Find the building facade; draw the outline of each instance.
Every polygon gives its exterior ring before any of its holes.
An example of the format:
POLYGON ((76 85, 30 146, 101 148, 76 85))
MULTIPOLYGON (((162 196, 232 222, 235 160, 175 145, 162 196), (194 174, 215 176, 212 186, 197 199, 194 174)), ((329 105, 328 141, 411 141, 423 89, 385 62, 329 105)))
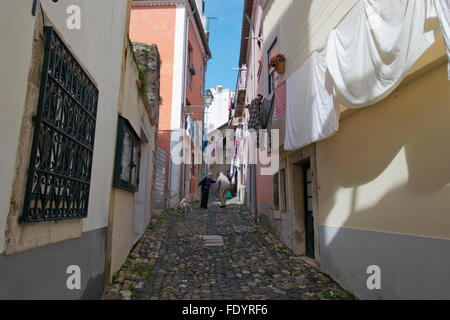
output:
POLYGON ((205 135, 209 135, 211 133, 229 122, 229 114, 231 110, 232 102, 234 98, 234 93, 232 90, 224 88, 220 85, 215 88, 210 89, 212 95, 214 99, 212 103, 205 110, 205 135))
MULTIPOLYGON (((203 13, 204 2, 189 0, 182 0, 178 1, 134 1, 131 16, 130 37, 133 42, 154 43, 158 46, 161 59, 161 96, 158 144, 167 156, 166 168, 162 169, 166 174, 165 191, 166 205, 173 207, 177 206, 183 198, 193 197, 197 194, 196 183, 201 174, 200 165, 193 167, 189 164, 180 164, 180 157, 189 158, 194 155, 188 156, 179 150, 181 140, 185 140, 180 130, 188 128, 188 122, 199 121, 203 127, 203 98, 206 67, 211 55, 206 34, 203 13)), ((193 143, 193 139, 188 139, 187 144, 193 143)))
MULTIPOLYGON (((388 4, 398 15, 399 37, 388 43, 385 36, 375 39, 391 58, 404 54, 411 60, 399 66, 400 71, 392 76, 392 69, 381 69, 392 78, 382 93, 376 85, 379 68, 370 69, 370 60, 363 60, 364 52, 377 49, 366 47, 364 40, 354 33, 367 16, 370 23, 379 22, 377 14, 383 15, 384 0, 374 1, 381 8, 379 13, 367 12, 366 1, 280 1, 257 1, 262 11, 262 55, 240 62, 249 69, 253 62, 261 65, 261 81, 257 91, 266 98, 274 100, 271 128, 279 130, 280 150, 280 170, 272 177, 262 177, 256 174, 256 179, 271 179, 271 188, 259 182, 256 189, 258 219, 280 238, 286 246, 361 298, 386 299, 448 298, 450 233, 449 208, 449 119, 448 45, 440 34, 447 32, 444 21, 449 17, 436 1, 426 1, 427 11, 409 1, 388 4), (339 69, 345 59, 349 73, 361 60, 365 63, 358 69, 367 68, 366 78, 349 81, 339 69), (278 73, 268 67, 269 59, 281 53, 285 56, 285 71, 278 73), (368 284, 373 269, 379 271, 382 285, 374 287, 368 284), (344 58, 345 48, 335 49, 339 40, 355 49, 350 59, 344 58), (410 37, 416 41, 414 47, 422 49, 411 53, 411 47, 402 46, 402 40, 410 37), (320 101, 307 89, 315 85, 323 94, 320 101), (411 21, 428 24, 428 28, 406 28, 411 21), (317 105, 329 107, 328 114, 318 112, 317 105), (312 128, 311 123, 318 124, 319 131, 312 128), (394 54, 391 48, 401 48, 394 54), (351 89, 359 93, 352 96, 351 89), (326 91, 328 85, 335 89, 326 91)), ((252 37, 244 22, 244 37, 252 37)), ((235 110, 250 102, 242 99, 235 110)), ((384 25, 377 25, 376 32, 383 32, 384 25)), ((248 44, 240 53, 248 54, 248 44)), ((246 6, 258 6, 246 0, 246 6)), ((246 89, 253 83, 247 80, 246 89)), ((377 67, 386 61, 381 59, 377 67)), ((257 23, 252 13, 253 24, 257 23)))
POLYGON ((111 190, 109 213, 106 280, 109 282, 114 273, 118 271, 125 262, 131 250, 144 234, 154 213, 154 206, 157 158, 157 149, 159 106, 159 77, 160 63, 158 50, 156 46, 139 43, 133 43, 129 41, 126 50, 126 62, 119 101, 115 159, 114 164, 113 184, 111 190))
POLYGON ((2 68, 1 80, 2 111, 0 130, 2 150, 0 176, 0 299, 93 299, 101 297, 104 288, 109 204, 112 180, 116 130, 124 51, 127 41, 126 35, 131 2, 119 0, 71 1, 71 11, 66 3, 42 1, 33 11, 32 1, 2 1, 0 13, 2 23, 1 38, 8 46, 0 53, 2 68), (69 281, 72 274, 75 278, 73 284, 69 281))

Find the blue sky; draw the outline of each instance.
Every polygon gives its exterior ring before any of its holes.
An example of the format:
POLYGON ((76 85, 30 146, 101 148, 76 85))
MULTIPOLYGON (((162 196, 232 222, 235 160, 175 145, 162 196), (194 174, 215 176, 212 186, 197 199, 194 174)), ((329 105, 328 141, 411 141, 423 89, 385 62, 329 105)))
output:
POLYGON ((205 8, 205 16, 218 18, 218 20, 210 20, 210 28, 211 32, 210 41, 210 46, 213 58, 208 63, 208 67, 206 77, 206 88, 214 88, 220 84, 225 88, 235 90, 237 75, 237 71, 232 68, 238 68, 242 26, 242 19, 244 0, 207 0, 205 8))

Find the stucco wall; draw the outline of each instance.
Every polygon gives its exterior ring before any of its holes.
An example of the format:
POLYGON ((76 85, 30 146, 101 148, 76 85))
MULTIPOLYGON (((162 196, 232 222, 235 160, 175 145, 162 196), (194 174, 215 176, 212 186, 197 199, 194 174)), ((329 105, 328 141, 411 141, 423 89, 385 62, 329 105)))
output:
MULTIPOLYGON (((16 34, 16 38, 10 40, 13 48, 16 43, 20 45, 21 41, 28 41, 34 48, 27 53, 34 56, 31 64, 27 63, 28 71, 28 78, 24 80, 23 85, 27 86, 26 97, 21 103, 25 108, 18 106, 15 110, 21 121, 11 122, 15 126, 11 131, 21 130, 15 151, 8 155, 10 162, 14 156, 14 172, 13 193, 4 191, 10 198, 7 224, 0 232, 7 237, 5 250, 9 254, 81 236, 81 232, 105 227, 107 223, 109 194, 107 186, 111 184, 112 161, 111 161, 114 145, 110 137, 114 136, 113 125, 117 119, 106 111, 117 106, 121 67, 121 62, 126 15, 126 2, 118 1, 108 2, 109 15, 102 14, 101 27, 92 27, 98 20, 99 7, 88 3, 76 1, 72 4, 79 4, 81 11, 81 30, 68 30, 66 24, 66 5, 56 4, 42 6, 46 15, 45 24, 54 26, 73 53, 97 85, 100 92, 92 175, 88 218, 84 220, 27 224, 18 224, 18 217, 21 213, 32 138, 32 119, 37 103, 43 54, 42 15, 38 7, 36 19, 32 19, 36 24, 31 27, 31 32, 35 32, 33 39, 16 34), (106 31, 113 32, 117 36, 99 39, 106 31), (90 28, 99 32, 84 32, 90 28), (88 12, 95 15, 89 17, 88 12)), ((23 6, 22 9, 31 14, 30 9, 23 6)), ((16 60, 12 59, 8 64, 13 65, 16 60)), ((17 64, 27 62, 25 58, 17 64)), ((28 21, 22 25, 28 26, 28 21)), ((2 216, 4 222, 5 212, 2 216)), ((7 92, 6 97, 11 96, 7 92)))
POLYGON ((447 64, 441 65, 396 91, 381 103, 364 109, 342 121, 340 131, 333 137, 317 144, 318 186, 321 264, 322 269, 360 297, 391 299, 405 298, 422 299, 448 297, 448 286, 441 285, 450 281, 448 270, 450 263, 448 252, 450 244, 450 217, 448 213, 450 206, 450 130, 448 125, 450 118, 448 103, 450 99, 450 84, 447 79, 447 64), (380 266, 382 271, 382 289, 378 291, 369 291, 365 284, 367 276, 364 269, 373 264, 380 266))
POLYGON ((111 258, 111 274, 116 271, 119 270, 126 260, 131 248, 131 240, 133 224, 134 194, 120 189, 114 188, 114 221, 112 233, 113 233, 112 242, 113 243, 112 250, 113 250, 111 258))
POLYGON ((41 300, 47 299, 56 300, 73 300, 77 299, 90 300, 97 300, 102 297, 104 289, 104 281, 106 242, 107 227, 84 233, 81 238, 64 241, 8 256, 0 255, 0 300, 22 299, 41 300), (81 290, 68 290, 67 285, 67 280, 70 275, 67 272, 68 266, 79 265, 81 273, 81 290))
POLYGON ((159 144, 166 152, 170 152, 170 139, 171 119, 174 57, 175 21, 176 23, 176 6, 155 6, 145 8, 133 7, 131 14, 130 33, 130 39, 134 42, 140 42, 148 44, 155 43, 158 47, 161 59, 161 97, 159 129, 160 130, 159 139, 159 144))
MULTIPOLYGON (((247 88, 245 103, 246 105, 251 103, 254 98, 256 98, 257 94, 265 95, 264 88, 264 80, 263 71, 259 75, 260 61, 262 70, 265 70, 264 64, 264 42, 255 40, 248 40, 246 51, 247 49, 246 63, 247 69, 246 78, 246 90, 247 88), (252 51, 254 45, 254 54, 252 51), (256 89, 252 90, 255 85, 256 89)), ((263 10, 256 0, 254 1, 251 16, 252 23, 254 27, 254 37, 262 37, 263 23, 263 10)), ((250 26, 250 37, 252 33, 252 30, 250 26)))
POLYGON ((0 4, 0 15, 2 37, 7 44, 0 54, 3 73, 0 75, 2 100, 8 104, 2 106, 0 133, 3 150, 1 158, 2 167, 0 173, 0 254, 0 261, 1 287, 0 296, 8 298, 95 298, 100 298, 104 287, 106 231, 115 144, 115 133, 117 121, 117 110, 128 1, 118 0, 80 1, 74 0, 70 4, 79 6, 81 10, 81 30, 68 30, 66 24, 68 3, 42 1, 46 25, 52 25, 90 76, 99 89, 99 100, 88 218, 82 220, 42 223, 17 224, 17 218, 21 212, 32 137, 32 118, 36 109, 43 56, 43 19, 39 5, 35 17, 31 16, 31 2, 24 0, 4 1, 0 4), (82 271, 82 290, 69 291, 66 286, 66 267, 74 264, 80 266, 82 271), (5 248, 5 234, 8 241, 5 248), (9 171, 6 177, 4 168, 9 171))
MULTIPOLYGON (((140 61, 136 61, 131 42, 128 44, 127 51, 126 66, 123 87, 124 85, 123 101, 120 105, 119 110, 119 114, 128 120, 136 133, 140 136, 142 144, 148 144, 146 149, 148 156, 141 156, 141 159, 146 158, 148 161, 146 170, 147 174, 145 181, 140 181, 139 188, 144 188, 145 192, 145 200, 143 218, 138 220, 143 224, 139 229, 145 230, 148 223, 150 221, 151 215, 154 174, 156 137, 156 124, 152 126, 144 101, 140 95, 136 81, 139 80, 138 63, 146 64, 141 68, 145 73, 152 62, 156 62, 155 69, 150 72, 159 73, 159 65, 157 61, 146 61, 144 53, 140 52, 139 57, 140 61)), ((113 187, 112 192, 111 208, 110 209, 112 217, 110 226, 112 229, 110 249, 111 251, 111 272, 108 273, 109 277, 122 266, 130 252, 132 244, 135 208, 135 198, 136 194, 113 187)), ((159 83, 148 82, 148 89, 156 87, 159 88, 159 83)), ((148 75, 147 81, 159 81, 158 77, 154 78, 148 75)), ((139 44, 139 50, 144 51, 143 46, 139 44)), ((157 53, 156 47, 150 48, 157 53)), ((156 101, 156 108, 158 108, 158 102, 156 101)), ((146 164, 141 162, 141 167, 146 164)), ((140 152, 144 152, 143 148, 140 152)))
POLYGON ((92 174, 91 189, 89 208, 89 215, 83 226, 83 231, 88 231, 103 227, 108 224, 108 218, 109 192, 112 181, 113 164, 115 145, 114 133, 117 125, 117 111, 120 83, 123 49, 127 15, 127 1, 119 0, 100 0, 94 1, 74 0, 69 4, 81 7, 81 16, 82 22, 80 31, 67 29, 66 22, 68 16, 66 13, 67 3, 61 1, 57 3, 46 1, 41 2, 45 12, 88 71, 98 86, 99 92, 99 97, 96 136, 92 174))
POLYGON ((206 134, 209 134, 218 129, 224 125, 228 123, 229 117, 229 111, 228 109, 232 93, 229 89, 224 88, 220 89, 219 87, 210 89, 214 97, 213 101, 209 108, 205 109, 205 114, 206 134))
POLYGON ((405 234, 450 238, 450 217, 447 213, 450 203, 450 129, 448 125, 450 118, 450 110, 447 105, 450 100, 450 84, 446 79, 446 65, 440 67, 397 91, 379 104, 366 108, 342 122, 340 131, 333 137, 317 144, 317 155, 319 194, 320 224, 393 232, 405 234))
MULTIPOLYGON (((172 107, 171 124, 170 128, 173 130, 170 135, 170 147, 169 152, 171 159, 173 156, 178 157, 178 155, 171 154, 172 149, 179 146, 180 138, 180 132, 175 131, 182 128, 182 110, 185 84, 184 86, 185 58, 185 48, 187 39, 186 32, 187 8, 183 5, 177 5, 176 10, 175 31, 173 69, 174 71, 172 79, 172 107)), ((181 177, 182 167, 178 164, 171 161, 169 166, 168 185, 168 203, 170 207, 174 207, 178 205, 181 197, 180 196, 181 177)))
MULTIPOLYGON (((187 101, 193 106, 203 106, 203 98, 202 94, 205 90, 204 86, 205 84, 205 76, 204 61, 205 55, 202 49, 202 45, 201 40, 197 36, 195 20, 193 17, 190 21, 189 34, 189 44, 192 50, 191 57, 191 66, 195 67, 196 74, 192 76, 191 86, 187 85, 187 101)), ((196 117, 198 121, 199 120, 203 120, 203 108, 197 108, 189 111, 189 113, 193 113, 192 118, 196 117)))

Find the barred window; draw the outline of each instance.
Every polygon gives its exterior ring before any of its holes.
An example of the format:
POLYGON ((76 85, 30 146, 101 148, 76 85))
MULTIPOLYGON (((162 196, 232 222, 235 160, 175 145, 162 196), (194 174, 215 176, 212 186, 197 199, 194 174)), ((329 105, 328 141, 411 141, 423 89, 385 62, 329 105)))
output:
POLYGON ((19 222, 39 222, 86 218, 88 214, 89 197, 98 101, 98 90, 82 67, 52 27, 45 27, 45 50, 37 112, 34 118, 34 132, 23 211, 19 222))
POLYGON ((138 190, 140 165, 141 147, 141 143, 139 138, 128 121, 119 115, 116 149, 116 155, 114 175, 114 186, 131 192, 135 192, 138 190))

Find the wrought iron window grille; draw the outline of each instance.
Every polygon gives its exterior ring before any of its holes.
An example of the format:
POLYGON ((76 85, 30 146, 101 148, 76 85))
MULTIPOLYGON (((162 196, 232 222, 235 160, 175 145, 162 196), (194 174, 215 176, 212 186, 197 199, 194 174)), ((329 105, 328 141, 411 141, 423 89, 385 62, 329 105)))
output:
POLYGON ((93 154, 99 91, 80 64, 52 27, 44 27, 45 50, 37 112, 34 118, 34 133, 29 165, 23 212, 18 222, 40 222, 87 218, 88 210, 93 154))

